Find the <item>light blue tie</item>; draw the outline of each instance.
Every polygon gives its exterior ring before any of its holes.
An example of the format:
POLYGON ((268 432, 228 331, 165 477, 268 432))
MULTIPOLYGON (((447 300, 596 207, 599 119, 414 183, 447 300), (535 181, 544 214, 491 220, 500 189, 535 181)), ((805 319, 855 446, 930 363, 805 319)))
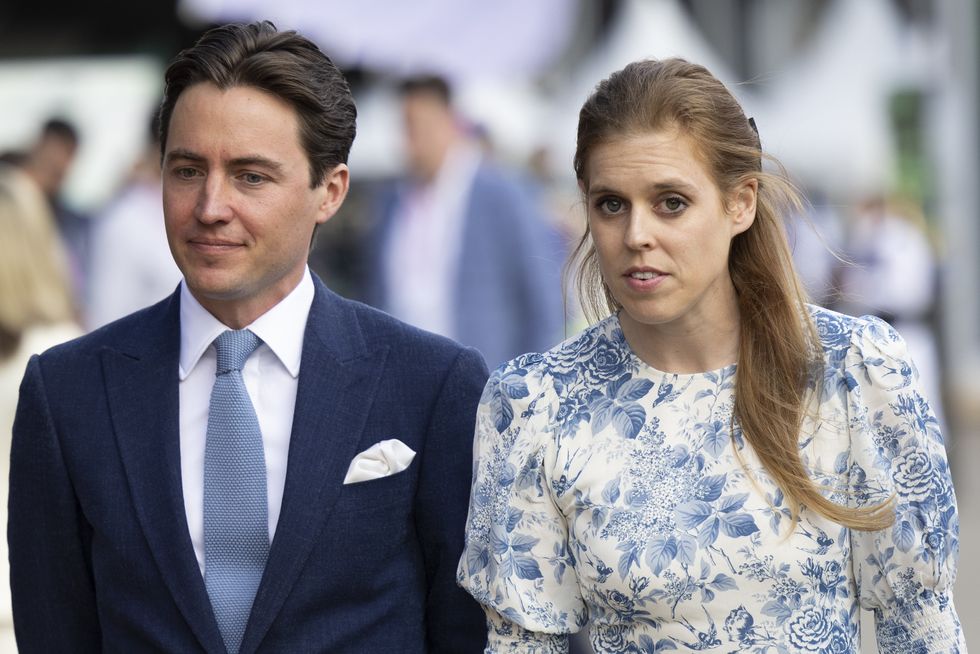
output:
POLYGON ((224 331, 215 341, 217 356, 216 378, 211 394, 204 464, 204 513, 205 585, 226 647, 231 654, 238 653, 257 590, 263 574, 269 551, 267 490, 263 443, 256 414, 245 386, 241 370, 248 358, 262 341, 249 330, 224 331))

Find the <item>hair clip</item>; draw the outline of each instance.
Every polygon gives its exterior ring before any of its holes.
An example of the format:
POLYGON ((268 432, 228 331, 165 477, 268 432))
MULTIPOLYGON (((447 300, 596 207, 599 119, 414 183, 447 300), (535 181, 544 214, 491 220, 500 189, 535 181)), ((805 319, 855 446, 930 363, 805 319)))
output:
POLYGON ((762 147, 761 142, 761 137, 754 117, 748 117, 748 123, 756 135, 756 139, 757 145, 761 152, 762 147))

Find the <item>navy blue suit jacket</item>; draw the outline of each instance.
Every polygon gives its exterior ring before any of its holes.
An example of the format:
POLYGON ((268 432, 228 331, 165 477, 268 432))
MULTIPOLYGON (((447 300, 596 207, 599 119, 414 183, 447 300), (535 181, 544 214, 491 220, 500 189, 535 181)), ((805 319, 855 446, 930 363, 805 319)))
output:
MULTIPOLYGON (((282 509, 264 575, 244 637, 241 652, 459 653, 483 651, 486 630, 481 608, 455 585, 455 568, 461 552, 470 481, 474 415, 488 371, 476 351, 407 326, 378 311, 337 297, 315 278, 315 297, 306 329, 282 509), (357 453, 388 437, 400 439, 418 453, 408 470, 379 480, 342 485, 349 463, 357 453)), ((15 630, 21 652, 225 652, 190 540, 182 498, 178 404, 179 296, 179 292, 162 302, 32 359, 22 384, 13 437, 8 531, 15 630)))

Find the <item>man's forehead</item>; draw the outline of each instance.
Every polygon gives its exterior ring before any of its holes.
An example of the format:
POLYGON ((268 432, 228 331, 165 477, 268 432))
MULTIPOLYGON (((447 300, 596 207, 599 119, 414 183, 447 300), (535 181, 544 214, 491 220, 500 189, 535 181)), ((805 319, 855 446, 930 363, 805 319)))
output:
POLYGON ((225 86, 221 86, 209 81, 201 81, 190 85, 181 92, 174 103, 168 126, 172 129, 175 120, 189 115, 195 119, 205 115, 220 119, 241 121, 257 114, 258 121, 267 120, 274 114, 276 121, 299 124, 300 114, 291 102, 276 94, 256 86, 240 84, 225 86))
POLYGON ((209 82, 196 84, 187 88, 177 100, 169 125, 165 159, 213 159, 229 160, 276 161, 302 150, 299 117, 291 105, 280 98, 255 87, 241 86, 221 88, 209 82))

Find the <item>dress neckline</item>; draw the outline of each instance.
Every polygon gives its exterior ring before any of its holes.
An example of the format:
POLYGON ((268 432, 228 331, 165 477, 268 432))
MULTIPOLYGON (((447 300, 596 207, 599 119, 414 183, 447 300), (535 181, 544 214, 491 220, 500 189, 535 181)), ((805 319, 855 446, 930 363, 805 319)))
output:
POLYGON ((618 314, 612 314, 609 319, 613 334, 619 333, 616 340, 620 341, 623 347, 638 370, 644 371, 651 376, 674 379, 680 381, 708 377, 718 378, 733 375, 737 368, 737 361, 715 369, 689 373, 672 372, 661 370, 648 363, 638 356, 627 340, 620 324, 618 314))

